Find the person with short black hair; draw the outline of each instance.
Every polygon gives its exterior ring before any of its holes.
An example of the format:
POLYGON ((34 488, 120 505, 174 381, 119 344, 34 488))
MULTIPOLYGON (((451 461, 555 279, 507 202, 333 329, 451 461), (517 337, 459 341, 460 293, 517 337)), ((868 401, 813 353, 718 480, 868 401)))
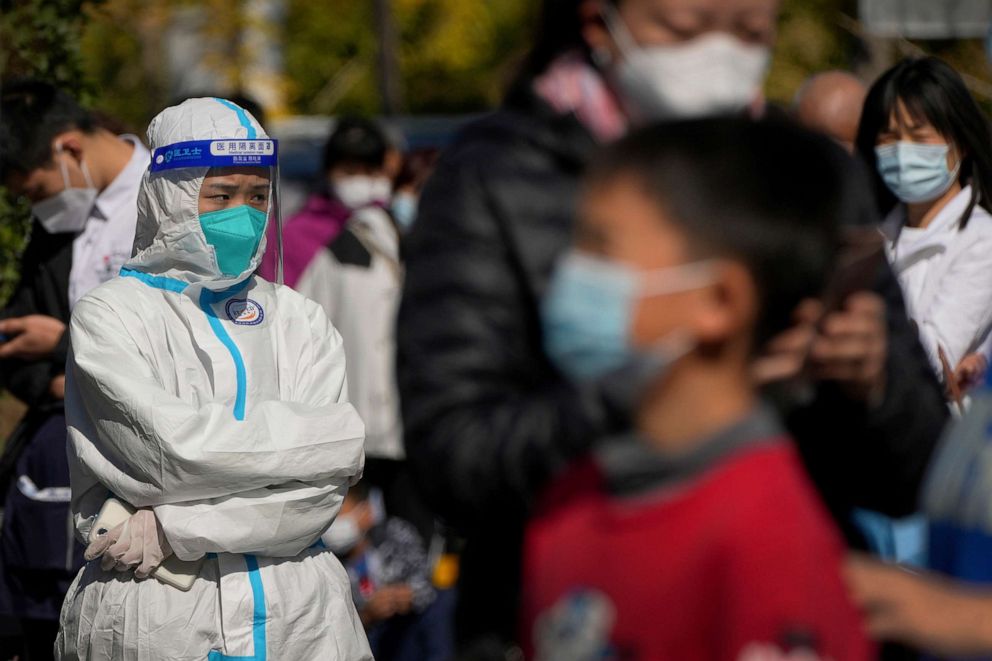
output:
MULTIPOLYGON (((384 135, 373 121, 357 117, 345 117, 338 120, 322 151, 322 175, 316 191, 308 199, 303 209, 285 222, 283 231, 284 253, 284 283, 296 289, 303 278, 314 279, 308 270, 319 266, 324 249, 335 240, 353 214, 360 210, 372 207, 384 208, 390 199, 391 185, 384 173, 384 163, 387 147, 384 135)), ((261 274, 274 280, 276 275, 274 254, 271 247, 263 260, 261 274)), ((275 245, 274 237, 270 237, 270 247, 275 245)))
POLYGON ((841 579, 842 539, 822 504, 778 415, 762 402, 750 374, 752 359, 765 343, 792 324, 792 313, 802 300, 821 295, 836 259, 841 227, 870 192, 848 156, 828 139, 788 125, 737 118, 677 122, 636 131, 596 157, 581 193, 576 243, 558 267, 541 310, 549 358, 580 383, 620 370, 638 374, 640 396, 634 416, 634 431, 608 438, 554 481, 529 524, 524 547, 522 640, 527 658, 749 659, 794 658, 870 659, 873 651, 841 579))
POLYGON ((388 198, 388 192, 382 193, 390 187, 384 171, 385 160, 388 147, 386 139, 381 130, 373 121, 359 117, 346 117, 339 120, 323 151, 323 168, 332 192, 338 199, 354 210, 375 202, 385 202, 388 198), (358 195, 359 186, 356 181, 363 183, 363 197, 358 195))
POLYGON ((135 232, 137 191, 143 171, 149 164, 149 153, 135 135, 116 135, 105 128, 67 92, 40 80, 22 80, 5 84, 0 93, 0 179, 11 194, 25 198, 32 204, 33 221, 29 241, 21 261, 19 285, 0 314, 0 388, 6 388, 30 407, 26 417, 5 446, 0 483, 6 502, 0 551, 15 613, 23 619, 28 658, 51 658, 61 604, 69 583, 82 562, 82 548, 74 541, 69 525, 69 474, 66 458, 66 427, 63 412, 64 373, 68 343, 66 326, 75 303, 92 288, 116 276, 122 264, 129 258, 135 232))

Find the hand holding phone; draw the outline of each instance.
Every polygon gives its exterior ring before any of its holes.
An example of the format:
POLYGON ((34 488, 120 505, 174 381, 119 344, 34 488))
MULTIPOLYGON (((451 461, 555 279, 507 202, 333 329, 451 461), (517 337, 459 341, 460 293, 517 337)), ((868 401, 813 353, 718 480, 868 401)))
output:
MULTIPOLYGON (((135 508, 115 498, 109 498, 102 508, 92 528, 86 554, 88 561, 102 555, 107 551, 106 536, 130 519, 136 512, 135 508)), ((171 554, 171 548, 169 554, 149 575, 160 581, 183 591, 189 591, 199 574, 205 558, 192 561, 184 561, 171 554)))

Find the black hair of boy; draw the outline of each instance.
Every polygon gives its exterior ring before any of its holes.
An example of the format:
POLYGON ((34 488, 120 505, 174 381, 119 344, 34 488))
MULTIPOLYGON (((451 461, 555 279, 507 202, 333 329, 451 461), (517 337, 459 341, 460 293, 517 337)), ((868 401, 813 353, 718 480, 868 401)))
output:
POLYGON ((387 149, 387 143, 383 132, 373 121, 358 117, 343 117, 337 123, 324 148, 323 163, 325 173, 338 165, 358 165, 374 168, 383 166, 387 149))
POLYGON ((4 84, 0 96, 0 182, 5 181, 12 173, 25 174, 49 164, 53 158, 52 143, 57 135, 75 129, 91 134, 95 129, 91 114, 85 109, 68 93, 46 82, 32 79, 23 79, 4 84))
POLYGON ((859 127, 856 147, 872 171, 881 214, 887 214, 898 202, 878 173, 875 149, 878 137, 889 125, 890 119, 901 100, 912 119, 926 121, 965 153, 958 175, 962 186, 972 184, 972 198, 961 218, 959 229, 965 228, 976 203, 992 214, 992 130, 986 117, 968 90, 962 78, 952 67, 936 57, 906 58, 888 70, 872 85, 867 96, 859 127))
POLYGON ((821 295, 835 259, 842 224, 870 224, 875 218, 873 197, 862 169, 843 149, 828 138, 781 120, 751 120, 744 118, 710 118, 660 124, 632 132, 594 159, 586 185, 596 185, 630 177, 686 235, 691 249, 703 257, 726 257, 744 262, 754 278, 760 300, 759 321, 754 340, 756 348, 791 325, 795 309, 802 299, 821 295))

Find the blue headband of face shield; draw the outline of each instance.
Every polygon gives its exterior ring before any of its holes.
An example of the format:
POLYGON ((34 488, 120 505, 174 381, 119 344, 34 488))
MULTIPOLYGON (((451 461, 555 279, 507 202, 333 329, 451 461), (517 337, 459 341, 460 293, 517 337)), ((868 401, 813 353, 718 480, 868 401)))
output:
POLYGON ((233 139, 201 140, 176 143, 155 149, 153 153, 149 169, 152 173, 171 169, 197 167, 215 168, 224 167, 276 167, 278 163, 278 142, 273 139, 233 139))

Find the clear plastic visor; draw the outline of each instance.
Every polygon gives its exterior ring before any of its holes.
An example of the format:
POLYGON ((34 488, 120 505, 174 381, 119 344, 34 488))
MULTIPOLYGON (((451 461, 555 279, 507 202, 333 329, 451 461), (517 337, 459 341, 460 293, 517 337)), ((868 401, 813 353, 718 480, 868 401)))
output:
MULTIPOLYGON (((278 152, 278 141, 270 138, 257 139, 224 139, 189 141, 161 147, 153 151, 149 170, 154 173, 166 170, 195 167, 218 168, 267 168, 270 179, 270 190, 268 212, 269 226, 275 229, 267 232, 268 240, 275 239, 275 259, 274 270, 276 282, 283 285, 283 245, 278 152)), ((274 246, 269 245, 261 263, 265 264, 274 246)))

